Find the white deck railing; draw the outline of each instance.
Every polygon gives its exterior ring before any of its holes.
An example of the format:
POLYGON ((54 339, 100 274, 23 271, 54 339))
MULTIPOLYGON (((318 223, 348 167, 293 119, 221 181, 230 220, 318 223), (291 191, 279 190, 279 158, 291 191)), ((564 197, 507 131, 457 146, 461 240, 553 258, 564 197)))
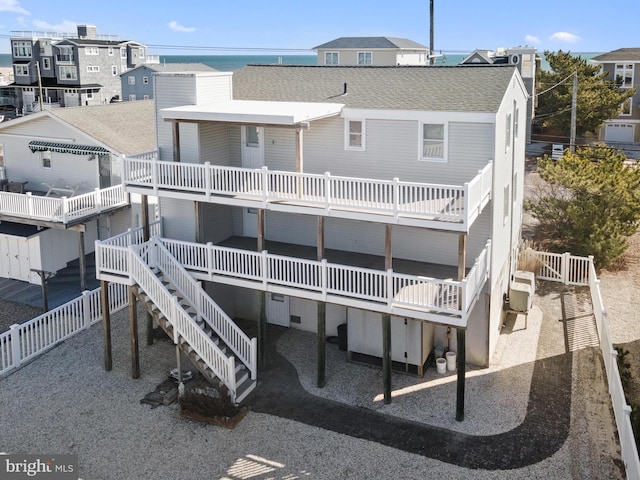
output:
MULTIPOLYGON (((202 279, 266 290, 272 287, 289 287, 292 295, 315 300, 322 299, 343 304, 351 304, 354 300, 370 302, 371 308, 387 311, 389 307, 406 308, 457 316, 464 322, 488 276, 490 252, 490 241, 480 254, 474 266, 463 281, 444 280, 398 273, 391 270, 383 271, 297 258, 225 247, 166 239, 159 239, 176 260, 188 271, 202 279)), ((125 248, 103 242, 96 242, 97 274, 105 273, 127 277, 128 273, 125 248)))
POLYGON ((128 198, 122 185, 101 189, 96 189, 92 192, 71 197, 56 198, 33 195, 29 192, 24 194, 5 192, 0 192, 0 214, 36 220, 59 222, 65 224, 77 219, 98 214, 110 209, 128 204, 128 198))
POLYGON ((608 389, 611 397, 621 449, 621 457, 625 465, 627 478, 633 480, 640 480, 640 461, 630 417, 632 409, 627 403, 622 384, 617 362, 617 351, 613 347, 613 343, 608 327, 606 310, 603 302, 596 271, 593 262, 593 257, 578 257, 572 256, 568 253, 556 254, 528 249, 523 251, 525 261, 530 264, 529 259, 534 258, 539 263, 538 278, 575 285, 589 286, 603 360, 608 381, 608 389))
POLYGON ((272 203, 299 205, 325 209, 350 210, 377 215, 431 219, 458 223, 469 226, 489 200, 492 186, 492 162, 488 163, 470 182, 463 185, 442 185, 400 181, 396 178, 392 180, 380 180, 317 174, 276 171, 272 171, 265 167, 261 169, 251 169, 204 164, 165 162, 144 159, 126 158, 124 162, 124 184, 129 187, 148 187, 156 196, 162 189, 201 195, 208 200, 213 196, 224 196, 239 202, 254 201, 267 208, 272 203))
POLYGON ((250 339, 237 325, 211 298, 204 290, 198 281, 193 278, 171 254, 161 242, 155 237, 150 243, 156 250, 156 264, 171 283, 187 300, 196 310, 197 317, 207 323, 216 334, 234 353, 247 368, 253 380, 257 378, 257 338, 250 339))
POLYGON ((169 292, 148 265, 154 255, 150 250, 153 246, 150 242, 139 246, 134 246, 127 249, 129 258, 129 275, 136 284, 140 287, 173 327, 174 341, 177 345, 181 338, 199 355, 202 360, 227 387, 231 394, 231 400, 235 401, 236 388, 235 367, 235 357, 226 355, 213 341, 199 325, 194 321, 179 303, 177 297, 169 292))
MULTIPOLYGON (((12 325, 9 330, 0 334, 0 375, 7 373, 21 366, 79 332, 100 321, 102 317, 100 294, 101 290, 98 288, 91 291, 86 291, 79 297, 67 303, 41 315, 25 323, 12 325)), ((126 285, 110 284, 109 289, 110 310, 112 314, 126 307, 128 303, 128 291, 126 285)))

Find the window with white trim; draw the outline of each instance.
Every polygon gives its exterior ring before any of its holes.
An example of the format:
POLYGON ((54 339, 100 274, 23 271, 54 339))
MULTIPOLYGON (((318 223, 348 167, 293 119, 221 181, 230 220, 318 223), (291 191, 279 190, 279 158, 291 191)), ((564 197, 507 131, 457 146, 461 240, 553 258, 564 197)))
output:
POLYGON ((510 212, 511 200, 510 190, 510 186, 508 183, 506 186, 505 184, 503 195, 504 193, 503 204, 503 224, 507 224, 506 223, 509 217, 510 212))
POLYGON ((128 76, 128 85, 135 85, 135 76, 128 76))
POLYGON ((144 85, 147 85, 149 82, 148 76, 143 76, 142 81, 144 85))
POLYGON ((45 151, 41 151, 41 164, 43 169, 50 169, 52 168, 51 161, 52 156, 50 150, 43 150, 45 151))
POLYGON ((511 145, 511 132, 512 116, 511 112, 506 115, 505 136, 505 153, 511 145))
POLYGON ((150 98, 148 94, 147 96, 146 93, 143 97, 144 100, 148 100, 150 98))
POLYGON ((126 59, 127 57, 127 53, 126 48, 120 48, 120 55, 122 59, 126 59))
POLYGON ((114 51, 113 47, 109 47, 108 50, 108 54, 109 56, 113 56, 114 55, 114 51))
POLYGON ((365 124, 364 120, 345 119, 345 149, 363 151, 365 150, 365 124))
POLYGON ((112 65, 112 75, 115 76, 118 74, 118 70, 116 65, 112 65))
POLYGON ((621 111, 620 116, 631 116, 632 114, 632 98, 628 98, 621 106, 621 111))
POLYGON ((13 44, 13 57, 30 58, 32 55, 32 43, 28 41, 14 41, 13 44))
POLYGON ((422 160, 445 161, 445 143, 446 137, 444 124, 422 123, 421 126, 421 152, 420 157, 422 160))
POLYGON ((67 66, 61 65, 59 70, 60 74, 60 78, 64 80, 77 80, 77 70, 75 66, 71 65, 72 66, 67 66))
POLYGON ((339 65, 339 52, 325 52, 325 65, 339 65))
POLYGON ((86 98, 90 100, 94 98, 94 92, 92 90, 88 90, 86 93, 86 98))
POLYGON ((360 65, 372 65, 372 52, 358 52, 357 55, 357 64, 360 65))
POLYGON ((134 94, 130 94, 129 97, 129 101, 136 101, 137 99, 136 95, 134 94))
POLYGON ((617 85, 622 88, 629 88, 633 87, 634 79, 634 64, 615 64, 615 79, 617 85))
POLYGON ((96 65, 88 65, 86 69, 87 72, 90 73, 96 73, 100 71, 100 67, 96 65))
POLYGON ((51 63, 50 58, 42 58, 42 68, 45 70, 50 70, 51 68, 51 63))
POLYGON ((18 76, 28 76, 29 72, 28 65, 15 65, 15 75, 18 76))
POLYGON ((85 47, 85 55, 90 55, 95 56, 99 55, 99 51, 98 47, 85 47))

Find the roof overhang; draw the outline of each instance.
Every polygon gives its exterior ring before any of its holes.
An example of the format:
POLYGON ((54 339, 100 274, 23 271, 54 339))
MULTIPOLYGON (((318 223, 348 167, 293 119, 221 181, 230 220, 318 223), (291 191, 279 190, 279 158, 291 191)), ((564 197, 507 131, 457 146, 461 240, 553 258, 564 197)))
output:
POLYGON ((204 105, 192 105, 168 108, 160 110, 160 114, 164 120, 193 121, 279 125, 291 126, 339 115, 344 105, 335 103, 289 102, 238 100, 232 100, 224 102, 204 105))

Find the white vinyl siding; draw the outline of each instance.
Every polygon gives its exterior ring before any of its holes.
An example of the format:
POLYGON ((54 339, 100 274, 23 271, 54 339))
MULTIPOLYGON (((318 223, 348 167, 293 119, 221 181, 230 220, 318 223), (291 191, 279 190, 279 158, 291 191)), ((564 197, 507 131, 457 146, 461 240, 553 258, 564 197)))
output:
POLYGON ((161 217, 172 218, 171 222, 163 223, 163 235, 168 238, 190 242, 195 242, 196 229, 195 206, 193 201, 181 200, 164 197, 159 198, 160 213, 161 217))

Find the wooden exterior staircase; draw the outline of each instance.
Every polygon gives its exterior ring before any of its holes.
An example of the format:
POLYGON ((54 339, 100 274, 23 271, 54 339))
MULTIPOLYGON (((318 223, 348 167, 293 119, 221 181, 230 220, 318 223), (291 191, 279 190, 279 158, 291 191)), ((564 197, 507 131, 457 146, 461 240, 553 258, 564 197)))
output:
POLYGON ((200 285, 175 259, 161 243, 153 239, 145 244, 130 247, 130 275, 136 286, 136 295, 161 328, 170 336, 208 381, 217 386, 224 386, 228 391, 232 402, 239 403, 256 387, 257 361, 257 339, 251 339, 217 306, 200 285))

